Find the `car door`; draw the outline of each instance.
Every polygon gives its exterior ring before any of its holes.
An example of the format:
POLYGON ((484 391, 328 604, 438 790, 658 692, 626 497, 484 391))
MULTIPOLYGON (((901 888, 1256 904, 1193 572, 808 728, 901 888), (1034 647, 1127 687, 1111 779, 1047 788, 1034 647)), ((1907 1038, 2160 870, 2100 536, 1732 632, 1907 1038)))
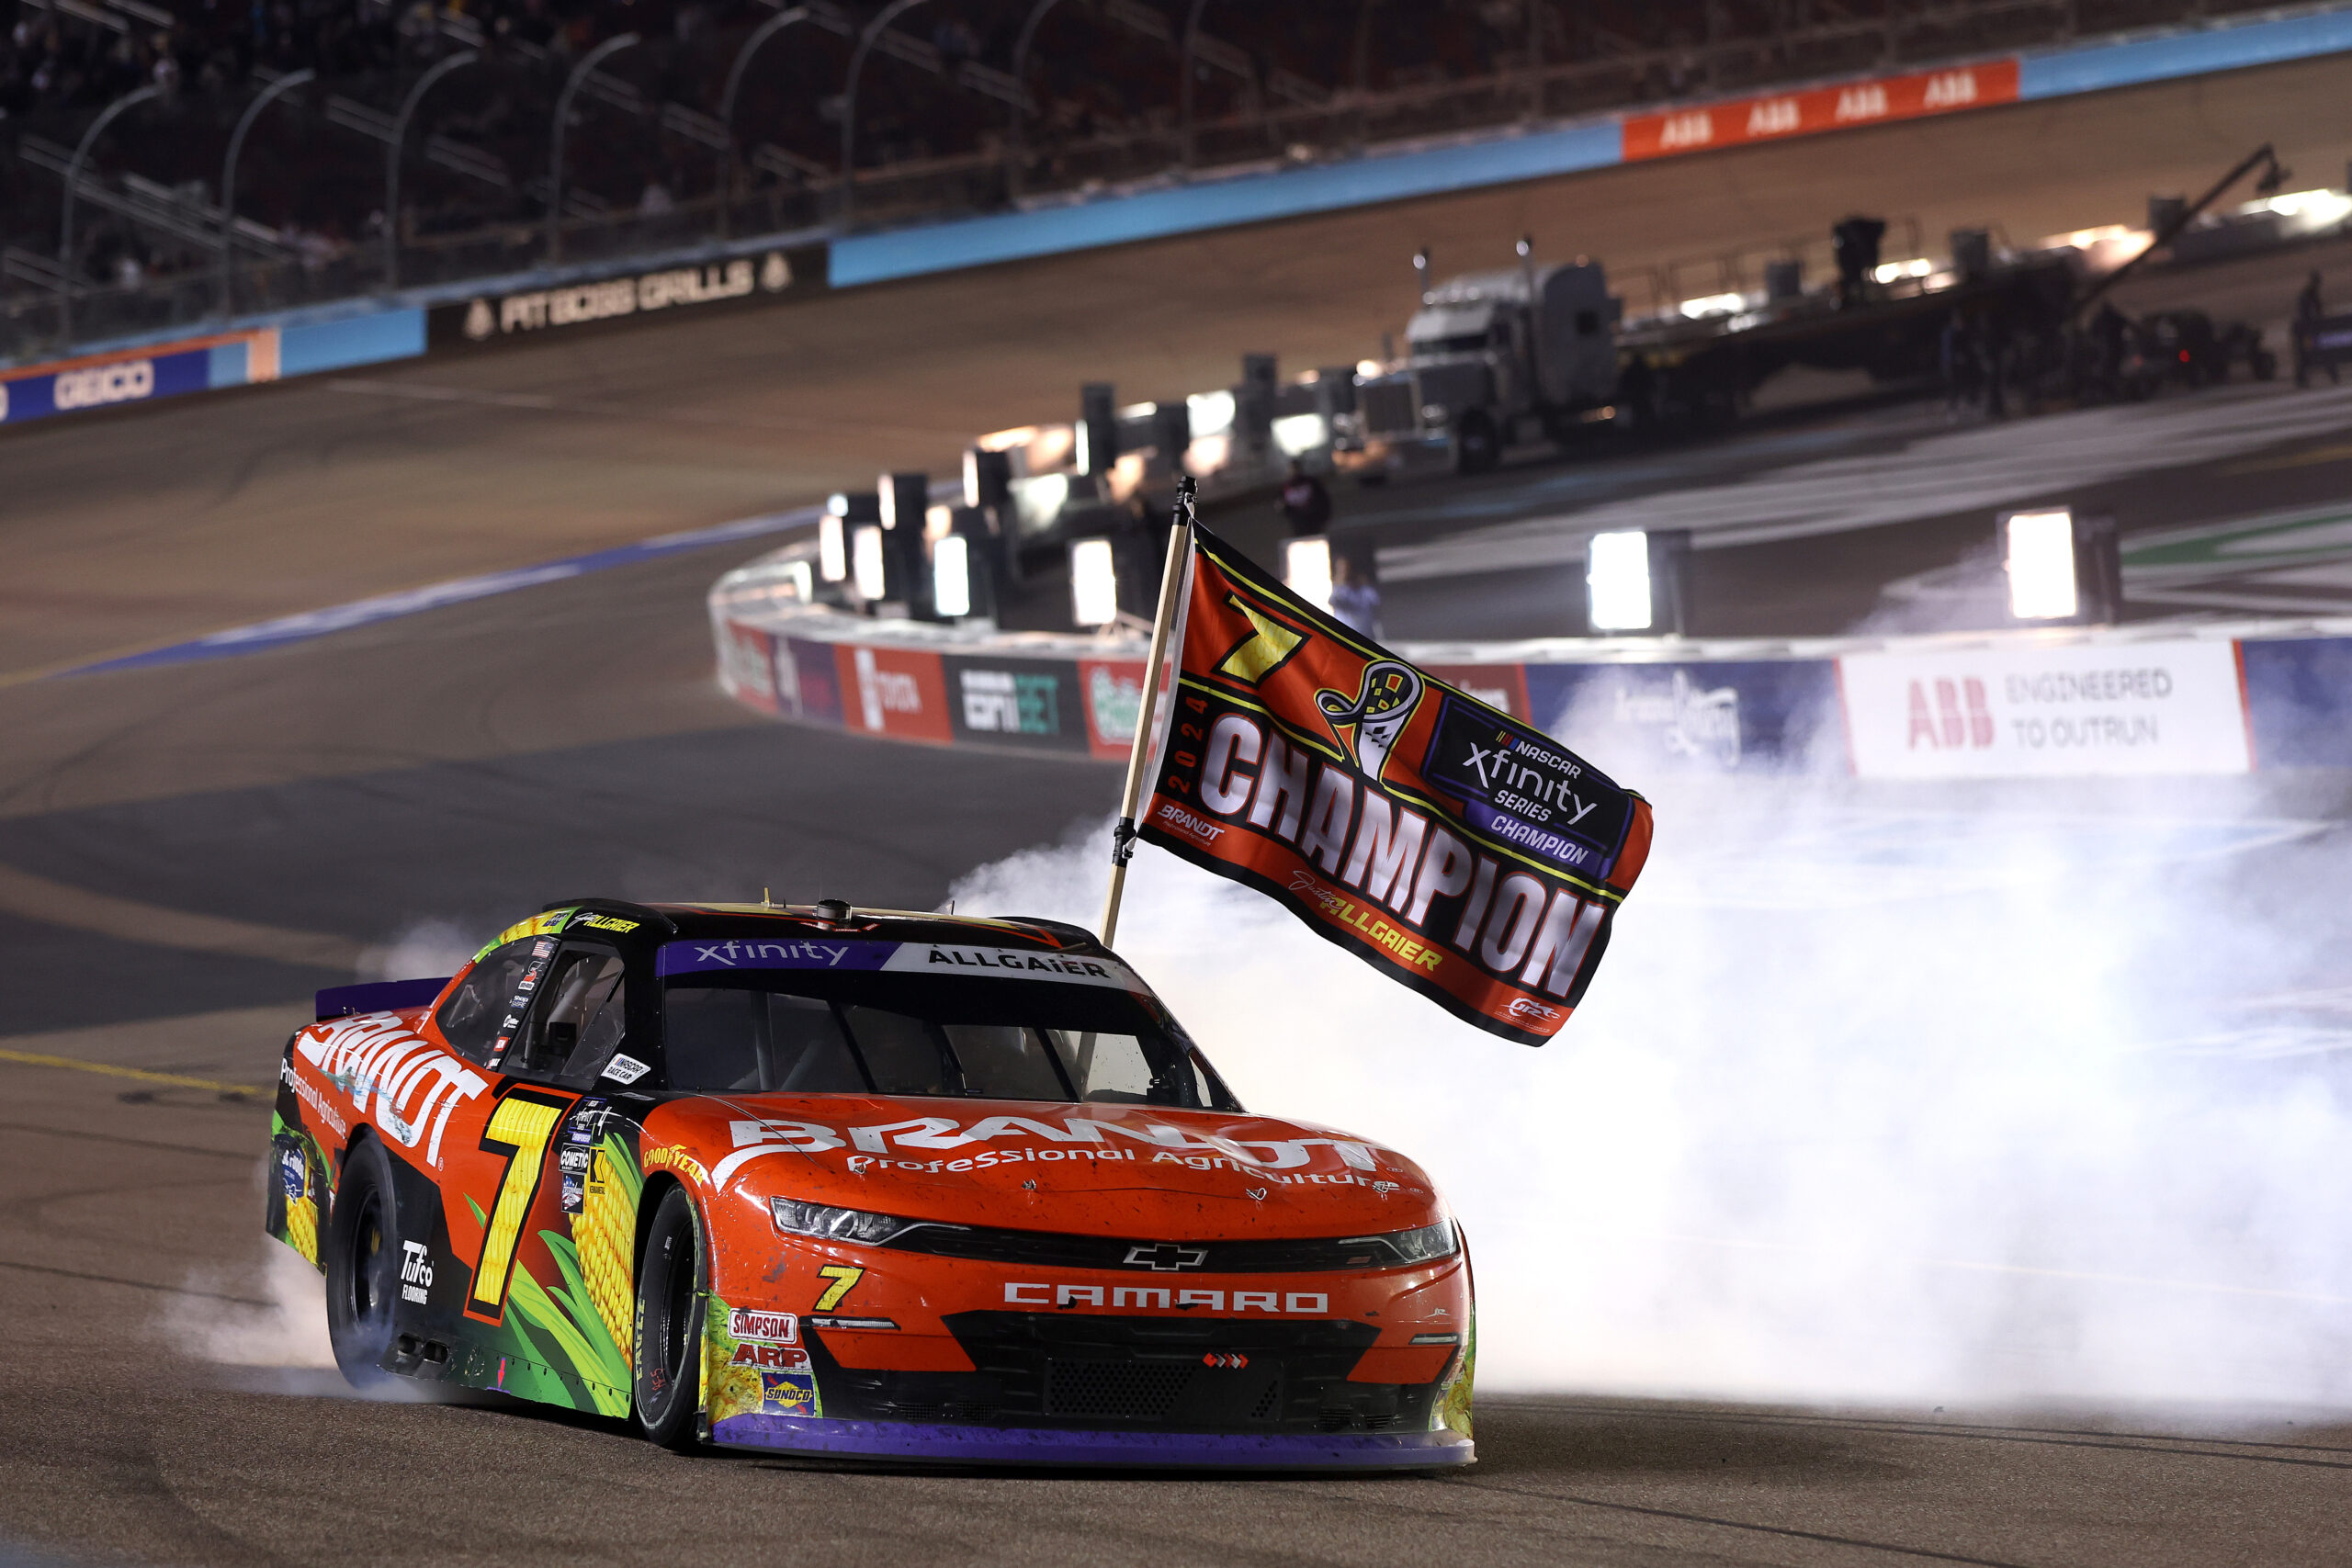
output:
POLYGON ((554 1403, 617 1415, 627 1409, 636 1168, 631 1139, 609 1140, 617 1128, 608 1096, 587 1092, 627 1044, 627 967, 619 953, 602 943, 551 940, 518 974, 516 993, 487 1047, 500 1076, 474 1141, 478 1155, 465 1164, 460 1199, 477 1237, 464 1311, 479 1338, 500 1354, 492 1386, 554 1403))

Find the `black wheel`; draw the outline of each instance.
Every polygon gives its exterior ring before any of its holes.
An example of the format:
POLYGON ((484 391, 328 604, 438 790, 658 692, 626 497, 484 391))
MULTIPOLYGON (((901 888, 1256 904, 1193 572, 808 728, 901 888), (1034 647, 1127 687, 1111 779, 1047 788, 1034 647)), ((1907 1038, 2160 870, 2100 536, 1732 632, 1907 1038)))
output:
POLYGON ((402 1248, 390 1161, 379 1143, 369 1137, 356 1144, 346 1155, 327 1231, 325 1267, 326 1303, 331 1343, 340 1371, 352 1385, 364 1388, 390 1382, 391 1376, 382 1366, 394 1344, 402 1248))
POLYGON ((681 1452, 696 1447, 701 1389, 701 1321, 707 1274, 696 1211, 685 1190, 673 1186, 663 1196, 647 1236, 639 1280, 633 1353, 636 1419, 650 1440, 681 1452))

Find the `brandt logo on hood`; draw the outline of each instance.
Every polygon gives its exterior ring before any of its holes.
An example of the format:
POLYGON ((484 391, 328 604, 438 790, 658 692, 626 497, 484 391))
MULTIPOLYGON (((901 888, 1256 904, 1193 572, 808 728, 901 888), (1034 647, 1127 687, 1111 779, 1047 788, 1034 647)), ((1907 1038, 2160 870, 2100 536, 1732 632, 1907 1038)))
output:
POLYGON ((842 1160, 849 1172, 902 1169, 964 1174, 1012 1165, 1121 1162, 1137 1165, 1175 1164, 1196 1169, 1228 1168, 1294 1185, 1371 1186, 1363 1174, 1379 1169, 1374 1147, 1361 1141, 1314 1135, 1268 1139, 1198 1134, 1162 1122, 1129 1123, 1073 1115, 1053 1122, 1020 1115, 999 1115, 965 1123, 955 1118, 936 1115, 845 1129, 803 1121, 744 1119, 729 1122, 734 1149, 712 1169, 713 1185, 722 1189, 746 1163, 768 1155, 786 1153, 817 1156, 854 1147, 842 1160), (931 1157, 933 1151, 949 1151, 949 1157, 931 1157))

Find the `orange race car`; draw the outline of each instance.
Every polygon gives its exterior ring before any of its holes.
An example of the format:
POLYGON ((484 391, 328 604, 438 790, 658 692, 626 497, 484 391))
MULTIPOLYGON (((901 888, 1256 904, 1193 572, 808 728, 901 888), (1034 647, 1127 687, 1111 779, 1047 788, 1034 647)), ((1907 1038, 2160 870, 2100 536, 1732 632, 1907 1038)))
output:
POLYGON ((557 905, 502 933, 456 977, 322 991, 316 1023, 290 1039, 281 1070, 267 1229, 323 1270, 334 1351, 352 1382, 446 1382, 634 1420, 650 1438, 893 1461, 1421 1469, 1471 1461, 1472 1277, 1461 1232, 1423 1171, 1393 1151, 1329 1129, 1249 1115, 1136 973, 1080 929, 1057 923, 812 907, 576 902, 557 905))

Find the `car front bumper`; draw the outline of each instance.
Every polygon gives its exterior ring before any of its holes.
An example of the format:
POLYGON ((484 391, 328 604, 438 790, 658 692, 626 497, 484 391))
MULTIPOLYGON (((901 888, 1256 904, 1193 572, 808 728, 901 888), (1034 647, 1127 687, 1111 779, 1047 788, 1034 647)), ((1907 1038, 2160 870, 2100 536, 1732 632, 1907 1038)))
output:
POLYGON ((715 1422, 711 1439, 722 1447, 754 1449, 830 1458, 934 1464, 1076 1466, 1132 1468, 1366 1471, 1423 1470, 1470 1464, 1476 1457, 1472 1439, 1452 1430, 1403 1433, 1182 1433, 907 1423, 743 1414, 715 1422))

